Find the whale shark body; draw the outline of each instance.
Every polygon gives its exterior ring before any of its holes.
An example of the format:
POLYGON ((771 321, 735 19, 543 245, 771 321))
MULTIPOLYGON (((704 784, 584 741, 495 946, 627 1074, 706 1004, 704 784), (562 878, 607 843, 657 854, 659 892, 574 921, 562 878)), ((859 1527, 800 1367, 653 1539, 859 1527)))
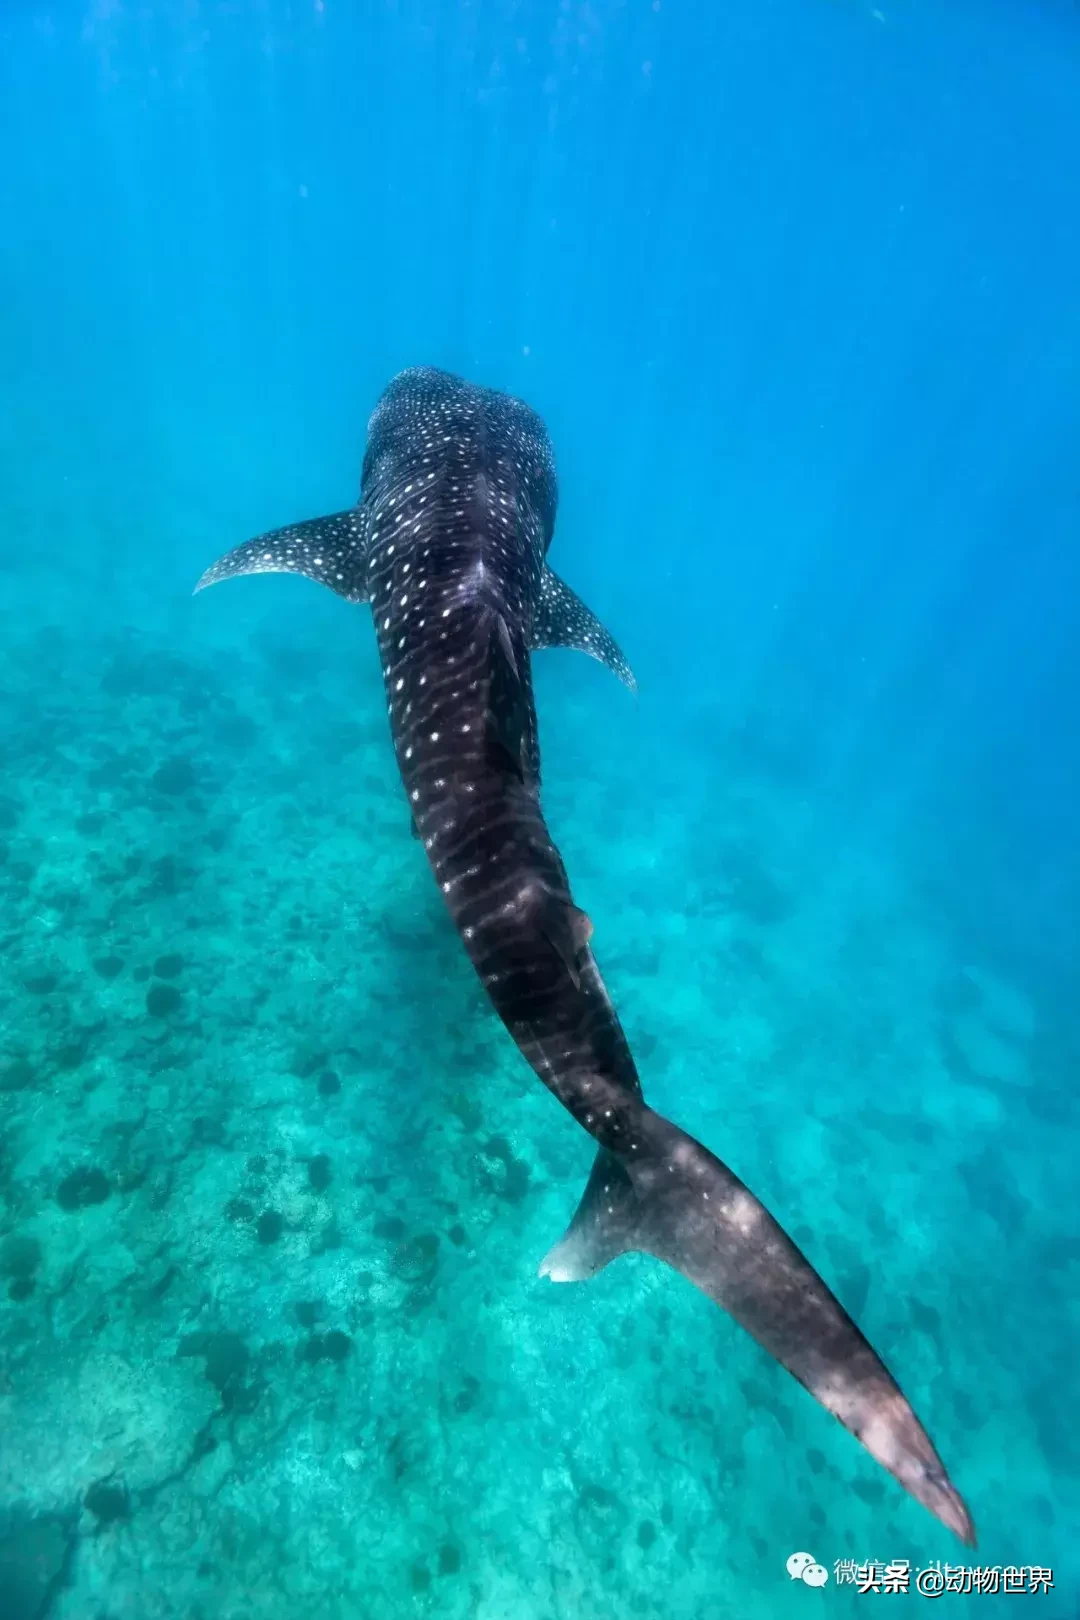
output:
POLYGON ((590 946, 591 924, 573 900, 566 871, 541 814, 539 746, 530 667, 532 651, 551 646, 575 647, 599 659, 633 689, 632 671, 614 639, 546 562, 558 503, 554 461, 545 426, 527 404, 436 370, 418 367, 401 373, 388 385, 371 418, 358 506, 261 535, 227 554, 204 574, 196 590, 233 575, 278 571, 305 574, 354 603, 369 603, 374 617, 395 751, 415 827, 468 955, 497 1012, 535 1073, 597 1143, 596 1161, 570 1227, 542 1262, 540 1273, 558 1282, 589 1278, 622 1253, 641 1250, 665 1261, 728 1312, 835 1416, 906 1489, 966 1543, 974 1544, 973 1522, 922 1425, 884 1364, 813 1268, 758 1200, 714 1154, 646 1104, 632 1056, 590 946))

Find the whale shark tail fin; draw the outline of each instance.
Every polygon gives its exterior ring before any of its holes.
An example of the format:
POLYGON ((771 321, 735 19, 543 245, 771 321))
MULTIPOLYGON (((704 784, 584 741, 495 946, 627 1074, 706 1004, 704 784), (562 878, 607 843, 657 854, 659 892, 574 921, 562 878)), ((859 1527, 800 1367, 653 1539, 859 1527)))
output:
POLYGON ((539 1272, 555 1281, 585 1280, 625 1252, 642 1251, 663 1260, 728 1312, 866 1447, 873 1456, 923 1505, 969 1546, 976 1542, 972 1520, 922 1425, 884 1364, 818 1274, 761 1203, 714 1155, 676 1126, 643 1105, 634 1124, 632 1150, 616 1153, 601 1147, 578 1208, 564 1237, 545 1257, 539 1272))
POLYGON ((595 1159, 589 1179, 574 1216, 564 1236, 546 1255, 540 1265, 539 1274, 555 1282, 583 1281, 592 1277, 620 1255, 644 1249, 639 1230, 641 1213, 629 1174, 614 1155, 600 1147, 595 1159))
POLYGON ((194 587, 196 593, 224 579, 246 574, 281 572, 301 574, 327 586, 352 603, 368 601, 366 574, 366 544, 363 509, 354 508, 270 531, 233 548, 207 569, 194 587))

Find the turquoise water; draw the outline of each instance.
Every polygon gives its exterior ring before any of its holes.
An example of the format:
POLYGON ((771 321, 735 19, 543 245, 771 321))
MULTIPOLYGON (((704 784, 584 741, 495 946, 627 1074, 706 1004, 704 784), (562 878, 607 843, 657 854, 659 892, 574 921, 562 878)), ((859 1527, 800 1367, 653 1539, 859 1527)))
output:
POLYGON ((455 1620, 753 1620, 928 1602, 836 1584, 837 1560, 1052 1567, 1048 1594, 942 1596, 941 1605, 1076 1620, 1080 1588, 1077 906, 1080 160, 1080 18, 1069 4, 824 0, 295 4, 7 5, 0 14, 0 939, 0 1617, 4 1620, 312 1620, 435 1615, 455 1620), (924 1418, 980 1529, 978 1553, 963 1551, 767 1356, 682 1279, 640 1256, 564 1289, 536 1278, 589 1173, 591 1145, 530 1074, 482 998, 415 840, 393 762, 369 616, 296 579, 239 580, 192 600, 203 567, 248 535, 355 499, 367 416, 390 375, 408 363, 439 364, 525 396, 549 423, 563 491, 552 562, 618 635, 640 678, 637 702, 588 659, 552 651, 535 659, 547 812, 653 1104, 717 1151, 774 1210, 857 1318, 924 1418), (823 1592, 787 1578, 787 1557, 806 1548, 831 1572, 823 1592))

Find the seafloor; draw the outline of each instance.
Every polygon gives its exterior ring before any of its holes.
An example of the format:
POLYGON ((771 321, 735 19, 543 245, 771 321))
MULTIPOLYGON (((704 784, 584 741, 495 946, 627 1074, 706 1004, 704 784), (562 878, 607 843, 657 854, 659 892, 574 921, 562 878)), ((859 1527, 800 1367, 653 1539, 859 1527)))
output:
POLYGON ((1079 1444, 1062 1402, 1078 1340, 1074 1073, 1077 1041, 1064 1012, 963 932, 888 844, 818 797, 793 756, 722 726, 704 698, 633 703, 602 670, 559 653, 538 672, 548 809, 652 1100, 726 1158, 791 1228, 897 1373, 966 1494, 983 1534, 978 1555, 966 1555, 768 1358, 682 1279, 637 1256, 581 1287, 542 1283, 535 1267, 574 1210, 591 1148, 520 1062, 472 979, 415 840, 395 776, 367 619, 296 581, 239 582, 191 603, 179 568, 163 589, 128 568, 122 582, 64 565, 62 535, 5 576, 0 681, 4 778, 0 817, 0 1614, 8 1620, 319 1620, 436 1615, 452 1620, 748 1620, 906 1601, 788 1583, 786 1556, 1053 1565, 1058 1585, 1049 1597, 971 1598, 981 1616, 1028 1604, 1043 1620, 1075 1614, 1079 1444))

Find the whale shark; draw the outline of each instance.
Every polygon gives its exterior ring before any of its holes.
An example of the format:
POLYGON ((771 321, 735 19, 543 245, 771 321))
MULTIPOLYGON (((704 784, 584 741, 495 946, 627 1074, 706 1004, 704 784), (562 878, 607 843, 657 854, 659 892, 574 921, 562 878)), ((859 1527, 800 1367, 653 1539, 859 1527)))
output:
POLYGON ((261 534, 230 551, 203 573, 196 591, 233 576, 264 572, 304 574, 373 614, 393 744, 413 823, 466 952, 498 1015, 532 1070, 598 1146, 591 1174, 568 1228, 540 1264, 540 1274, 559 1283, 588 1279, 628 1251, 644 1252, 666 1263, 724 1309, 846 1427, 901 1485, 965 1543, 974 1545, 973 1521, 923 1426, 883 1362, 804 1255, 754 1194, 710 1150, 647 1105, 632 1055, 593 952, 591 921, 573 899, 567 871, 544 821, 531 657, 539 649, 562 646, 590 654, 633 690, 635 676, 613 636, 547 562, 556 519, 557 487, 553 451, 542 419, 524 402, 433 368, 411 368, 391 380, 370 417, 358 505, 261 534))

